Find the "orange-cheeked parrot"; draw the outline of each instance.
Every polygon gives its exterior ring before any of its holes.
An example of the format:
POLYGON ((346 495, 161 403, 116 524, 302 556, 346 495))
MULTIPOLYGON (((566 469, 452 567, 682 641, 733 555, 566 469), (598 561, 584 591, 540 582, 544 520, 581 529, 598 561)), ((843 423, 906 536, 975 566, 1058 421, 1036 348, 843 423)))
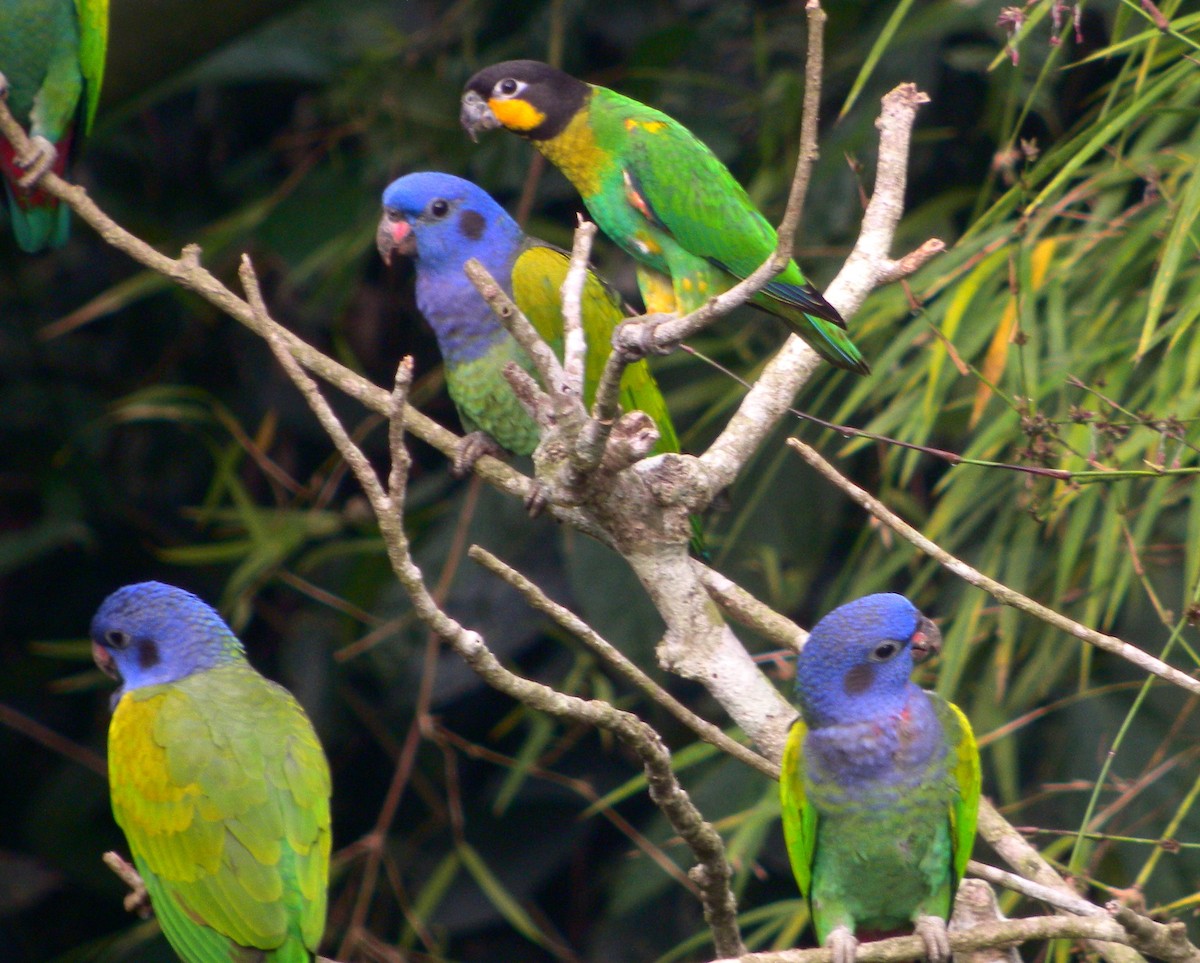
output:
POLYGON ((167 940, 184 963, 311 963, 324 930, 330 841, 330 774, 322 747, 304 710, 287 690, 263 677, 247 662, 241 643, 213 608, 186 591, 153 581, 123 587, 104 600, 90 626, 96 664, 120 682, 109 732, 108 765, 112 806, 167 940))
POLYGON ((905 597, 895 594, 876 594, 847 603, 820 619, 797 659, 795 688, 801 715, 791 729, 785 750, 780 783, 783 825, 789 858, 801 893, 807 898, 818 942, 831 948, 835 963, 853 963, 859 940, 915 932, 923 938, 931 963, 946 963, 950 956, 946 925, 973 845, 980 792, 980 760, 970 725, 959 708, 910 681, 913 663, 940 647, 940 632, 905 597))
MULTIPOLYGON (((690 312, 743 279, 774 254, 777 233, 720 160, 688 130, 666 114, 606 88, 589 84, 538 61, 519 60, 500 63, 478 72, 468 81, 462 99, 461 121, 470 134, 502 126, 528 139, 575 185, 597 226, 640 263, 638 277, 648 312, 690 312)), ((846 333, 844 321, 792 262, 749 302, 782 319, 826 360, 839 367, 866 375, 870 368, 846 333)))
MULTIPOLYGON (((510 296, 548 344, 561 356, 564 331, 560 291, 569 267, 570 253, 528 236, 491 196, 470 181, 441 172, 417 172, 401 177, 385 188, 382 214, 377 233, 377 248, 387 264, 397 254, 414 258, 417 307, 433 328, 443 359, 448 391, 469 433, 455 466, 461 474, 493 441, 507 452, 531 454, 539 440, 537 425, 517 398, 502 371, 510 361, 533 373, 532 362, 499 321, 462 269, 467 259, 477 259, 510 296)), ((587 346, 583 403, 591 404, 609 353, 614 329, 625 317, 618 296, 590 270, 584 282, 582 319, 587 346)), ((627 366, 621 382, 620 402, 626 410, 641 410, 653 419, 659 431, 658 452, 679 452, 679 443, 663 397, 644 360, 627 366)))
POLYGON ((30 135, 33 146, 28 156, 17 157, 12 146, 0 137, 0 176, 3 180, 15 237, 21 250, 32 253, 65 243, 69 233, 69 209, 54 197, 36 188, 36 180, 47 168, 63 175, 69 158, 77 153, 93 122, 102 83, 107 45, 109 0, 0 0, 0 85, 5 83, 9 109, 30 135))

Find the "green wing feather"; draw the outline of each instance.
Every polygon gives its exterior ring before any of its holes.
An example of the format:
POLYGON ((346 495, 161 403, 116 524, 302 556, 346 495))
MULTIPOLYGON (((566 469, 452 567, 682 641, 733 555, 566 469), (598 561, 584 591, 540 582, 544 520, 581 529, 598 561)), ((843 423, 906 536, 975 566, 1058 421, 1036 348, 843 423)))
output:
POLYGON ((140 689, 124 697, 114 717, 114 736, 110 738, 110 775, 114 813, 125 834, 167 937, 188 963, 225 963, 252 956, 240 948, 267 950, 262 959, 282 963, 309 963, 324 929, 328 858, 330 777, 325 757, 309 721, 291 695, 243 663, 209 670, 170 685, 140 689))
POLYGON ((807 728, 802 719, 797 719, 791 727, 783 755, 780 783, 781 815, 787 852, 801 894, 808 898, 811 888, 816 845, 818 813, 808 800, 803 785, 804 761, 803 754, 807 728))
MULTIPOLYGON (((542 337, 561 357, 564 327, 561 305, 561 289, 569 268, 570 256, 566 251, 538 242, 531 242, 517 258, 511 268, 514 300, 542 337)), ((591 405, 609 354, 614 330, 624 317, 619 297, 590 270, 585 280, 582 298, 584 332, 588 347, 585 363, 585 404, 591 405)), ((652 418, 659 430, 660 437, 655 452, 676 452, 680 450, 678 438, 661 392, 645 360, 627 366, 621 382, 620 400, 624 410, 641 410, 652 418)))
MULTIPOLYGON (((603 144, 617 144, 618 162, 631 179, 630 186, 645 200, 649 220, 673 238, 687 251, 741 279, 749 275, 773 254, 778 239, 775 229, 758 210, 740 184, 707 146, 679 123, 659 111, 608 90, 598 90, 592 102, 598 139, 603 144)), ((844 328, 842 318, 807 281, 794 261, 762 291, 773 299, 844 328)))
POLYGON ((950 808, 953 872, 953 886, 951 892, 951 900, 964 873, 973 849, 981 789, 981 765, 977 746, 969 721, 958 707, 933 692, 929 693, 951 751, 952 775, 959 791, 950 808))
POLYGON ((79 62, 83 85, 81 137, 90 131, 98 105, 103 79, 107 46, 109 15, 109 0, 75 0, 80 39, 79 62))

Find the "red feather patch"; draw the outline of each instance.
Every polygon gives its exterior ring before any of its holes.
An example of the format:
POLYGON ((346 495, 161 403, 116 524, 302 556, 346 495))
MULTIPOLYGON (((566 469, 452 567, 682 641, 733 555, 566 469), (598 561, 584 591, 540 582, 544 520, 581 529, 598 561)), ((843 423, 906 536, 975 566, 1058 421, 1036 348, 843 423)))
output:
MULTIPOLYGON (((15 149, 8 141, 0 138, 0 172, 12 186, 12 194, 18 206, 24 210, 46 209, 51 210, 56 209, 59 203, 58 198, 37 187, 30 191, 25 191, 17 187, 17 182, 26 173, 16 162, 15 149)), ((56 146, 57 155, 50 169, 61 177, 65 174, 67 161, 70 154, 72 135, 69 131, 56 146)))

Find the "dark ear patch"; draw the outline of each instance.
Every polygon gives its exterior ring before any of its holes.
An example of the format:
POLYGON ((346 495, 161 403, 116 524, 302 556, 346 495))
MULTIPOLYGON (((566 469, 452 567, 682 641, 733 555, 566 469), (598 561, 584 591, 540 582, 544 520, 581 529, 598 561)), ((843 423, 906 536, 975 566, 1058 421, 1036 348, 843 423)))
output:
POLYGON ((150 669, 157 665, 160 661, 160 655, 157 643, 149 639, 138 641, 138 647, 137 656, 139 666, 143 669, 150 669))
POLYGON ((472 210, 463 210, 459 217, 459 226, 463 235, 473 241, 479 240, 485 230, 486 224, 485 218, 477 212, 472 210))
POLYGON ((860 694, 868 689, 872 684, 876 668, 870 664, 864 663, 855 666, 847 672, 843 683, 843 687, 846 694, 851 696, 860 694))

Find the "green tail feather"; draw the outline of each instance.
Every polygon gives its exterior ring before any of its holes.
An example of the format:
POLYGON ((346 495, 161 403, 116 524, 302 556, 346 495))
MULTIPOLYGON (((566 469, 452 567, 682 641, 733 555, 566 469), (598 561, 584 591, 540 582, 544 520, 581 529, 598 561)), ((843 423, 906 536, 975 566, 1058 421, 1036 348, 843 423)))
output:
POLYGON ((25 253, 38 253, 49 247, 62 247, 68 239, 70 227, 70 211, 65 205, 57 204, 52 207, 22 207, 20 202, 14 195, 12 187, 6 180, 5 185, 12 227, 18 245, 25 253))
POLYGON ((871 369, 861 353, 842 329, 829 322, 805 313, 801 322, 788 318, 789 325, 801 337, 823 358, 838 367, 863 375, 869 374, 871 369))

